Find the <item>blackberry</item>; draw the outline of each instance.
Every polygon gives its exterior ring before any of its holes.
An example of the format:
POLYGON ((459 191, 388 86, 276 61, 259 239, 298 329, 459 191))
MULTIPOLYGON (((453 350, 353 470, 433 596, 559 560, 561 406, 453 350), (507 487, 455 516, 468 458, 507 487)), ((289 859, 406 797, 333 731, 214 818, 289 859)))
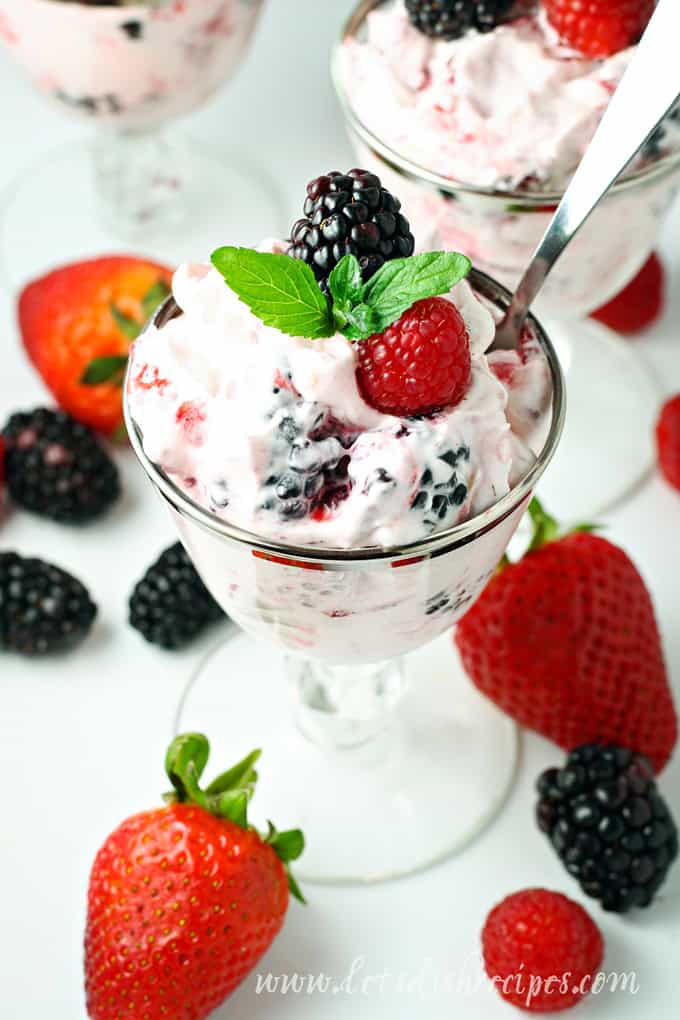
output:
POLYGON ((383 187, 377 176, 365 170, 354 169, 345 174, 333 171, 310 182, 307 186, 307 197, 304 204, 304 217, 294 224, 287 254, 308 264, 312 269, 322 291, 328 294, 328 278, 335 265, 347 254, 354 254, 360 263, 363 280, 367 282, 388 260, 412 256, 415 245, 408 220, 402 215, 400 201, 383 187))
POLYGON ((412 511, 418 511, 423 514, 426 527, 431 530, 455 512, 465 501, 469 489, 460 474, 461 466, 469 461, 470 453, 469 448, 462 446, 455 450, 449 450, 439 456, 430 466, 426 467, 421 476, 418 490, 412 499, 410 506, 412 511))
POLYGON ((588 744, 569 753, 565 767, 548 769, 538 778, 537 824, 548 836, 566 868, 578 881, 586 894, 600 900, 604 910, 623 912, 634 906, 645 907, 651 903, 678 852, 678 832, 668 807, 657 790, 652 766, 646 757, 614 745, 588 744))
POLYGON ((283 521, 304 518, 321 506, 332 506, 349 493, 348 467, 350 458, 346 451, 356 437, 349 433, 339 435, 342 427, 335 425, 322 405, 301 403, 297 406, 286 405, 275 414, 275 433, 272 445, 272 460, 264 484, 261 510, 276 511, 283 521))
POLYGON ((2 431, 6 448, 5 464, 7 488, 14 502, 33 512, 63 523, 76 524, 88 521, 102 514, 120 495, 119 471, 92 431, 63 412, 39 408, 32 411, 12 415, 2 431))
POLYGON ((426 602, 425 615, 431 616, 443 613, 450 613, 457 612, 463 607, 472 601, 472 595, 462 590, 455 591, 451 591, 447 589, 442 589, 434 595, 428 598, 426 602))
POLYGON ((129 621, 132 627, 140 632, 148 642, 170 650, 178 649, 187 644, 210 624, 224 618, 225 614, 206 588, 181 543, 177 542, 165 550, 135 587, 129 601, 129 621))
POLYGON ((655 130, 645 144, 642 150, 642 157, 651 161, 660 158, 664 153, 664 144, 667 139, 668 129, 669 123, 677 124, 680 120, 680 106, 676 106, 667 116, 664 120, 655 130))
POLYGON ((68 649, 81 641, 88 634, 98 610, 84 585, 68 573, 53 565, 36 558, 24 558, 13 552, 0 552, 0 647, 26 655, 35 656, 68 649))
POLYGON ((140 20, 134 19, 122 23, 120 26, 121 30, 132 40, 138 40, 142 38, 144 25, 140 20))
POLYGON ((405 0, 410 22, 420 31, 429 37, 448 40, 459 38, 472 28, 482 32, 490 32, 504 21, 517 0, 405 0))

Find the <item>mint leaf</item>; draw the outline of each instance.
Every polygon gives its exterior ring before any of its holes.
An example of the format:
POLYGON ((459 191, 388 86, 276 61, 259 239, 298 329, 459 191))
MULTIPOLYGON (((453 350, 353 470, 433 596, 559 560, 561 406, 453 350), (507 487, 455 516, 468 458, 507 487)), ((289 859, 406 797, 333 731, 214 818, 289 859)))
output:
POLYGON ((227 284, 263 323, 289 335, 314 339, 331 336, 335 331, 328 301, 322 293, 311 269, 305 263, 282 254, 263 253, 244 248, 226 246, 215 251, 212 256, 212 263, 225 279, 227 284))
POLYGON ((142 308, 145 320, 150 319, 152 315, 160 305, 171 294, 171 289, 163 279, 159 279, 146 293, 142 299, 142 308))
POLYGON ((448 293, 452 287, 467 275, 471 267, 469 259, 459 253, 449 252, 430 252, 418 255, 386 262, 363 288, 362 301, 373 309, 375 320, 372 332, 380 332, 393 323, 418 300, 448 293))
POLYGON ((113 318, 116 324, 125 337, 131 340, 136 339, 140 334, 142 327, 138 322, 121 311, 115 304, 111 303, 109 307, 113 318))
POLYGON ((351 340, 360 340, 381 331, 380 321, 373 308, 369 304, 359 303, 343 314, 344 324, 341 328, 338 324, 339 331, 351 340))
POLYGON ((361 268, 357 258, 352 254, 346 254, 339 262, 332 271, 328 279, 329 288, 335 306, 344 311, 361 302, 362 298, 363 284, 361 268))
POLYGON ((122 385, 124 375, 128 359, 126 355, 100 356, 88 364, 80 379, 81 385, 93 386, 108 382, 118 385, 122 385))

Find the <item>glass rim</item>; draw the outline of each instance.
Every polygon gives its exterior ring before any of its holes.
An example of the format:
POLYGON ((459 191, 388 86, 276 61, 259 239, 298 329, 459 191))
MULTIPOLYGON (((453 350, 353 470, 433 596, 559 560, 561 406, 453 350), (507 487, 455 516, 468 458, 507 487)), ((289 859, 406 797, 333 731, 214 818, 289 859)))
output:
MULTIPOLYGON (((264 556, 299 561, 343 564, 348 569, 352 563, 359 565, 367 562, 417 559, 466 544, 485 533, 509 515, 530 495, 556 450, 563 427, 566 407, 565 382, 557 354, 545 330, 533 315, 529 314, 527 319, 548 362, 552 380, 552 413, 549 431, 541 450, 529 471, 503 496, 481 513, 447 528, 412 542, 396 546, 364 546, 353 549, 310 545, 297 545, 265 537, 231 524, 192 499, 144 452, 142 432, 131 414, 128 396, 128 387, 132 358, 129 363, 123 390, 123 406, 125 422, 132 447, 146 474, 159 492, 179 514, 211 532, 231 541, 258 551, 264 556)), ((475 291, 504 311, 510 305, 511 293, 492 278, 478 270, 472 269, 468 278, 475 291)), ((161 306, 151 320, 154 325, 161 325, 183 313, 171 296, 161 306)))
MULTIPOLYGON (((476 185, 436 173, 399 152, 377 135, 361 119, 352 106, 346 93, 340 67, 342 46, 346 40, 355 38, 370 11, 393 0, 359 0, 343 26, 339 40, 333 46, 330 63, 331 77, 337 98, 349 127, 394 170, 411 179, 427 183, 439 191, 453 196, 464 194, 525 207, 527 212, 535 207, 559 204, 565 191, 528 191, 492 188, 476 185)), ((610 194, 617 194, 641 184, 664 176, 680 165, 680 148, 621 178, 610 189, 610 194)))

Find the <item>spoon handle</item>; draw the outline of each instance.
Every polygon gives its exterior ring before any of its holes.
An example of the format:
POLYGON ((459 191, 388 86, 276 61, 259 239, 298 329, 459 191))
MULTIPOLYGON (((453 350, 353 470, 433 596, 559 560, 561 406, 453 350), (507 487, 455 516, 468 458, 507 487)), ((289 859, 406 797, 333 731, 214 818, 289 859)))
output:
POLYGON ((639 151, 673 106, 680 96, 680 64, 676 43, 680 35, 680 5, 677 0, 660 0, 654 14, 581 162, 576 171, 516 291, 510 307, 497 332, 495 347, 515 347, 520 329, 528 310, 560 255, 586 221, 597 204, 639 151))

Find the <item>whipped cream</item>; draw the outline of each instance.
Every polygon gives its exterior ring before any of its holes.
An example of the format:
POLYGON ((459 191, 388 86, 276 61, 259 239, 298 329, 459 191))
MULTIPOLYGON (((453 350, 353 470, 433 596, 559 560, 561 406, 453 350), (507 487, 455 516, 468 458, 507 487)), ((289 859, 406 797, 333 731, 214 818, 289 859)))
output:
MULTIPOLYGON (((447 295, 460 311, 468 330, 472 360, 471 382, 465 397, 455 406, 421 418, 400 418, 378 412, 363 400, 356 381, 357 349, 340 334, 320 341, 291 337, 266 326, 242 304, 217 271, 205 265, 182 265, 174 275, 173 294, 183 314, 159 328, 152 324, 134 345, 127 385, 131 414, 141 430, 145 452, 197 503, 245 530, 286 543, 335 547, 391 546, 411 542, 481 512, 506 493, 531 466, 542 441, 536 425, 548 420, 551 386, 548 365, 538 345, 528 346, 512 372, 504 365, 496 375, 485 354, 494 334, 494 318, 463 280, 447 295)), ((262 250, 281 251, 280 242, 269 242, 262 250)))
MULTIPOLYGON (((345 92, 357 116, 379 139, 417 164, 443 176, 477 186, 504 190, 529 189, 547 191, 562 191, 582 157, 611 97, 628 65, 634 49, 629 48, 606 59, 591 59, 563 46, 543 13, 504 24, 488 33, 470 32, 455 41, 431 40, 411 25, 402 0, 368 13, 365 39, 347 39, 340 50, 340 68, 345 92)), ((680 123, 669 120, 662 146, 677 148, 680 144, 680 123)))

